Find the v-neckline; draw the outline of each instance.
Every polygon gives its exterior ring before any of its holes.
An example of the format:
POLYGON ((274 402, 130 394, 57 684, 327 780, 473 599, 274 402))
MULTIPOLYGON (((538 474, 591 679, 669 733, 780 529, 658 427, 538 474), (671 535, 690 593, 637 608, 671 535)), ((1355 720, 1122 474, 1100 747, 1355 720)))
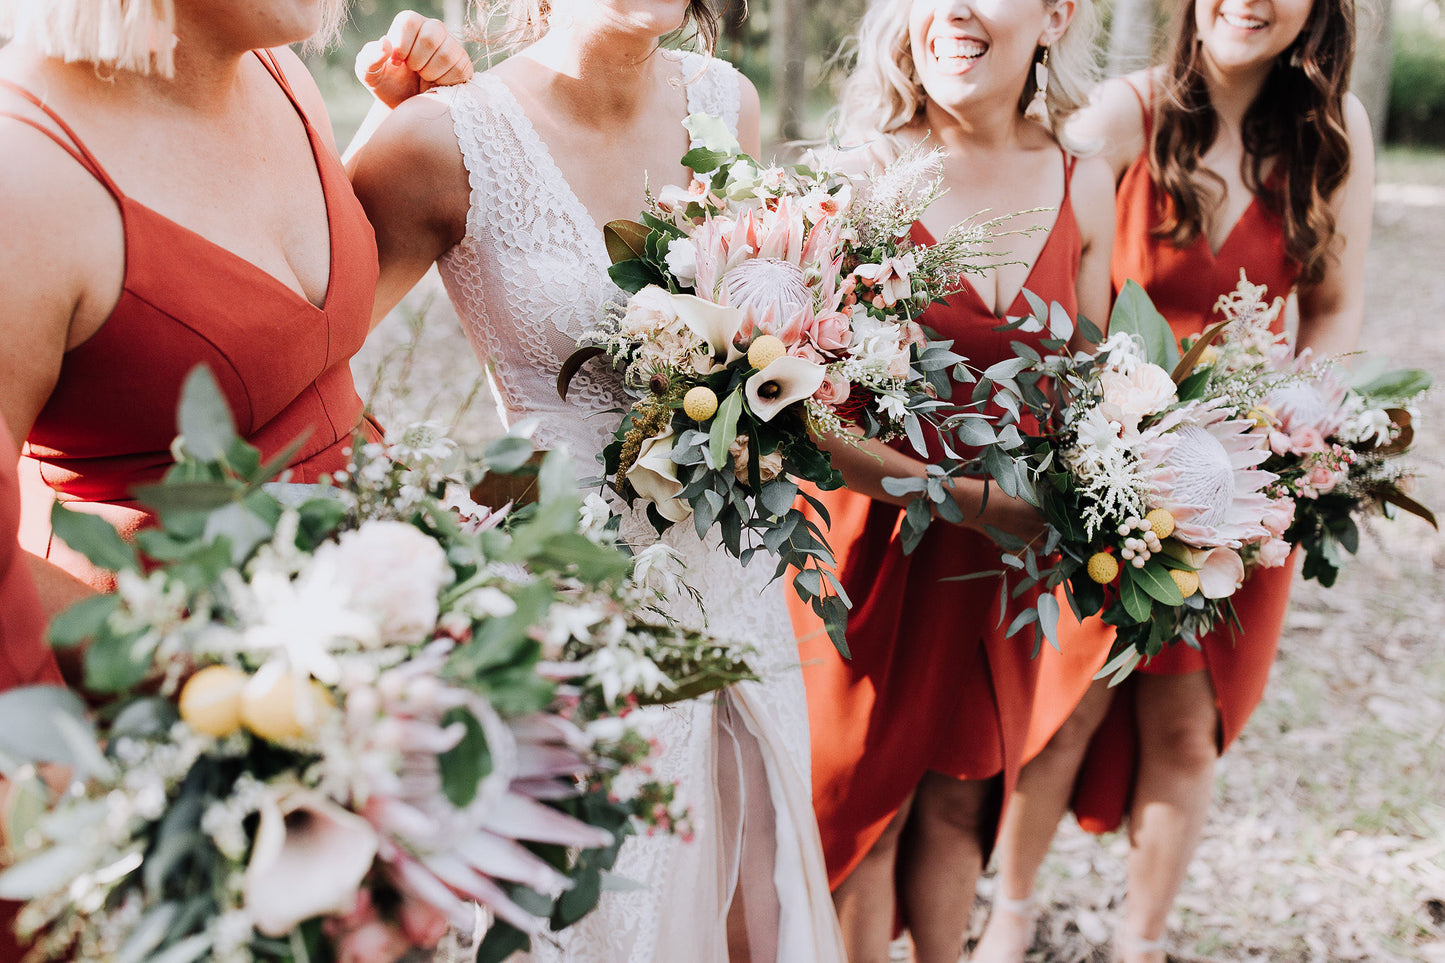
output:
POLYGON ((128 195, 122 195, 124 202, 190 237, 268 283, 279 292, 318 314, 326 314, 330 306, 337 275, 337 246, 330 192, 327 188, 327 177, 321 167, 319 154, 312 129, 307 122, 306 129, 321 186, 327 224, 328 252, 328 276, 321 303, 315 303, 302 291, 298 291, 281 279, 243 256, 128 195))
MULTIPOLYGON (((538 131, 511 87, 499 77, 481 73, 474 78, 479 81, 484 79, 500 88, 509 102, 509 114, 516 118, 520 130, 536 147, 535 153, 545 160, 554 181, 561 186, 563 202, 572 206, 574 219, 579 213, 583 219, 577 220, 579 228, 590 226, 591 230, 585 232, 587 243, 597 261, 604 265, 611 264, 607 252, 603 226, 598 224, 591 211, 582 200, 556 161, 548 144, 538 131)), ((692 113, 692 95, 690 85, 686 83, 687 71, 680 71, 683 82, 686 109, 692 113)))
POLYGON ((1206 232, 1200 231, 1200 240, 1212 262, 1218 262, 1225 250, 1233 240, 1243 224, 1254 212, 1259 202, 1259 195, 1251 193, 1251 199, 1224 236, 1217 250, 1212 243, 1206 232))
MULTIPOLYGON (((318 142, 318 135, 296 100, 278 81, 277 86, 291 105, 305 132, 322 195, 328 247, 328 274, 320 305, 315 303, 302 291, 296 290, 280 278, 243 256, 117 189, 122 208, 129 204, 192 238, 268 282, 276 289, 317 314, 327 315, 337 278, 337 243, 331 193, 328 182, 328 175, 323 163, 323 148, 318 142)), ((262 62, 262 66, 273 81, 277 80, 262 62)))
MULTIPOLYGON (((1054 241, 1059 223, 1070 208, 1069 194, 1067 186, 1054 221, 1050 227, 1044 242, 1029 269, 1019 289, 1003 314, 998 314, 983 298, 967 277, 960 278, 963 286, 960 290, 967 291, 976 303, 980 307, 991 317, 999 321, 1005 321, 1019 300, 1029 288, 1035 274, 1054 241)), ((935 236, 920 220, 915 224, 925 234, 929 245, 938 243, 935 236)))

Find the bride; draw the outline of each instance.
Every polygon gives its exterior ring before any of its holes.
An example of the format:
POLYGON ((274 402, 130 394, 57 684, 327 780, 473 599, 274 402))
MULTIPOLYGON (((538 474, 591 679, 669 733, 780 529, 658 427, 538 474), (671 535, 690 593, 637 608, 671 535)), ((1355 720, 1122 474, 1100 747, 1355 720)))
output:
MULTIPOLYGON (((376 311, 389 311, 435 261, 480 362, 488 366, 505 421, 532 418, 540 445, 571 450, 581 475, 597 475, 594 463, 626 401, 615 380, 588 367, 575 380, 565 402, 554 386, 560 365, 608 303, 624 297, 609 279, 601 224, 640 213, 648 190, 691 180, 679 159, 691 145, 681 122, 690 112, 721 116, 751 153, 759 153, 759 103, 755 88, 730 65, 700 54, 663 51, 659 40, 691 23, 706 48, 716 36, 716 19, 703 0, 506 0, 505 15, 522 49, 469 83, 409 101, 383 122, 352 163, 354 186, 375 228, 382 267, 376 311)), ((677 599, 673 616, 756 646, 761 680, 673 708, 659 733, 658 776, 679 781, 699 831, 690 842, 676 837, 629 838, 615 868, 631 887, 607 892, 595 913, 559 935, 562 948, 535 947, 534 956, 581 961, 842 961, 811 804, 807 714, 782 582, 768 582, 773 566, 763 559, 744 569, 713 540, 702 541, 683 524, 664 537, 686 565, 685 579, 701 591, 701 605, 677 599)), ((634 545, 657 537, 639 511, 623 515, 623 536, 634 545)))

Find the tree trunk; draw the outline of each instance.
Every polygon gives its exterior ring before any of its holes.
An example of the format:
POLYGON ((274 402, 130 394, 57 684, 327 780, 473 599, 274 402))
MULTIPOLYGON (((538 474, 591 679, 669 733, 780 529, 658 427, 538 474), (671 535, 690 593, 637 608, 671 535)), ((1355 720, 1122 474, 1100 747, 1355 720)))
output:
POLYGON ((768 24, 772 87, 777 110, 776 137, 781 142, 801 139, 805 100, 803 32, 804 0, 770 0, 768 24))
POLYGON ((1155 23, 1155 0, 1116 0, 1113 7, 1107 65, 1107 77, 1117 77, 1149 66, 1152 54, 1155 23))
POLYGON ((1361 17, 1352 84, 1353 90, 1362 102, 1370 118, 1373 135, 1377 148, 1383 143, 1388 107, 1393 53, 1392 20, 1392 0, 1375 0, 1372 10, 1361 17))

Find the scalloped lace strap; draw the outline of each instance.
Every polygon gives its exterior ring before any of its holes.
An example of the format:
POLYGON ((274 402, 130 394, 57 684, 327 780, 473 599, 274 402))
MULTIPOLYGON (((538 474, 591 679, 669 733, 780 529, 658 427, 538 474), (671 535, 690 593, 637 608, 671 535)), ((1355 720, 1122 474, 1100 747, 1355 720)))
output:
POLYGON ((687 94, 688 112, 714 115, 724 120, 733 134, 737 134, 741 99, 740 74, 734 66, 725 61, 694 52, 683 52, 679 58, 687 94))

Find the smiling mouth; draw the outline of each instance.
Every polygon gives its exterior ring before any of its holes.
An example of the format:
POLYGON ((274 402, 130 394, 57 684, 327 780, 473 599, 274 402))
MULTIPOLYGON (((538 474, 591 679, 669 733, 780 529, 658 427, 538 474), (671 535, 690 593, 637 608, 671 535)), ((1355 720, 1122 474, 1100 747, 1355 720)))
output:
POLYGON ((1268 26, 1268 22, 1246 15, 1221 12, 1219 17, 1229 26, 1245 30, 1260 30, 1268 26))
POLYGON ((970 38, 938 37, 931 42, 930 49, 935 60, 944 68, 964 69, 984 55, 989 48, 987 43, 970 38))

